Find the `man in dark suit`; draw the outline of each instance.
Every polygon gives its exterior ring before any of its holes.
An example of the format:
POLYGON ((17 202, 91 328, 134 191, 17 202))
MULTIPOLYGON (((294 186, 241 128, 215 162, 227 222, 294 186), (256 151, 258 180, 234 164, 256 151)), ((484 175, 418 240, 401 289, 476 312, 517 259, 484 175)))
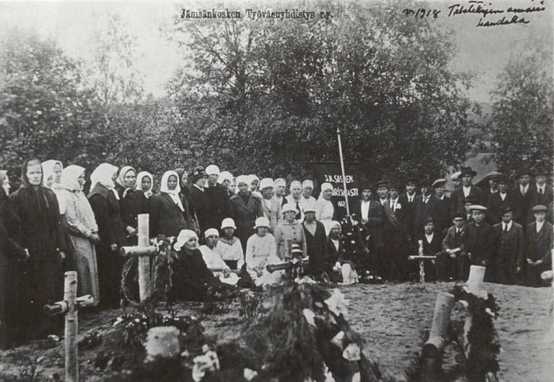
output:
POLYGON ((385 267, 382 261, 384 254, 383 249, 384 245, 383 238, 383 233, 385 218, 383 206, 377 201, 372 199, 372 190, 368 184, 360 185, 361 193, 361 197, 358 203, 355 204, 352 210, 354 216, 358 220, 365 226, 370 236, 369 244, 370 254, 374 267, 373 271, 382 277, 385 267))
POLYGON ((451 215, 462 212, 463 214, 465 201, 470 198, 477 204, 483 204, 487 202, 483 200, 483 194, 481 190, 476 186, 472 184, 472 180, 476 173, 471 167, 462 167, 460 176, 461 178, 461 184, 460 188, 454 191, 451 197, 452 202, 451 206, 452 208, 451 215))
POLYGON ((516 277, 521 268, 525 250, 524 233, 522 226, 513 221, 513 212, 511 207, 507 206, 504 209, 500 222, 494 225, 495 234, 498 239, 498 245, 489 266, 492 272, 492 281, 504 284, 514 284, 516 281, 516 277))
POLYGON ((230 217, 230 203, 227 189, 222 185, 217 182, 220 174, 219 168, 215 165, 211 165, 206 168, 206 175, 208 176, 207 185, 204 189, 204 198, 206 205, 205 225, 209 228, 214 228, 219 229, 220 225, 224 218, 230 217))
POLYGON ((466 248, 469 255, 471 264, 473 265, 488 266, 491 255, 494 251, 496 240, 495 231, 485 220, 487 208, 481 205, 472 205, 470 209, 472 213, 472 217, 473 221, 468 224, 468 232, 469 238, 466 248))
POLYGON ((431 209, 431 216, 434 224, 434 228, 437 234, 440 238, 441 241, 450 225, 450 200, 446 197, 445 192, 446 179, 442 178, 433 181, 432 186, 434 192, 430 199, 431 209))
POLYGON ((553 225, 546 220, 547 207, 543 205, 536 205, 532 210, 535 221, 527 226, 526 235, 527 233, 527 248, 525 265, 525 285, 536 287, 543 285, 540 275, 543 271, 551 269, 551 252, 553 248, 554 238, 553 225))
POLYGON ((432 206, 431 201, 432 195, 431 190, 429 186, 429 182, 423 181, 420 188, 421 192, 416 198, 414 216, 414 236, 417 237, 421 235, 425 222, 428 218, 432 217, 432 206))
POLYGON ((529 221, 532 216, 529 213, 532 207, 531 202, 533 198, 533 188, 530 183, 532 174, 530 170, 526 169, 521 169, 518 174, 518 183, 512 193, 512 199, 514 211, 514 220, 526 228, 529 221))
MULTIPOLYGON (((553 192, 552 187, 547 184, 547 178, 548 172, 540 170, 535 173, 535 183, 533 186, 532 195, 531 193, 530 209, 537 205, 549 206, 553 199, 553 192)), ((530 221, 534 221, 532 220, 533 215, 532 212, 529 216, 530 221)))
POLYGON ((399 200, 400 204, 402 205, 404 218, 405 222, 406 232, 411 243, 413 244, 415 241, 414 223, 415 217, 415 209, 417 192, 416 191, 416 183, 414 179, 409 179, 405 187, 405 192, 400 195, 399 200))
POLYGON ((195 210, 201 234, 202 233, 209 228, 215 228, 208 226, 209 221, 210 209, 209 209, 205 191, 205 187, 207 179, 207 175, 202 167, 196 167, 190 175, 192 185, 190 188, 190 198, 192 206, 195 210))
POLYGON ((482 179, 480 183, 483 194, 483 203, 486 203, 490 197, 498 192, 498 179, 503 176, 500 172, 496 171, 491 171, 482 179))
POLYGON ((513 201, 512 192, 508 188, 508 182, 505 176, 497 178, 498 192, 490 195, 487 206, 488 212, 487 220, 492 224, 500 223, 502 219, 503 214, 507 207, 513 208, 513 201))
POLYGON ((458 281, 467 279, 469 272, 469 267, 470 261, 466 249, 468 238, 468 232, 466 223, 464 217, 465 213, 459 213, 454 215, 453 220, 453 224, 448 230, 442 242, 443 253, 438 261, 438 267, 439 279, 443 281, 449 281, 454 280, 458 281))

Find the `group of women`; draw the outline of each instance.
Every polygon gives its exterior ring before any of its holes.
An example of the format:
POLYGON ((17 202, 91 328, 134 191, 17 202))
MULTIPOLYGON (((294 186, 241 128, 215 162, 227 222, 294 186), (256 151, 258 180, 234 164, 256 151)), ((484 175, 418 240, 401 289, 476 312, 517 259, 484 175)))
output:
MULTIPOLYGON (((253 277, 261 275, 263 266, 269 261, 281 261, 290 255, 291 241, 300 241, 305 256, 307 242, 302 229, 298 224, 299 204, 315 199, 298 194, 289 200, 279 182, 271 183, 275 193, 270 195, 263 190, 257 177, 238 176, 237 181, 227 172, 213 172, 195 171, 189 176, 182 170, 166 171, 161 178, 158 193, 154 195, 154 177, 149 172, 138 172, 131 166, 118 167, 104 162, 93 170, 88 180, 85 168, 75 165, 64 167, 61 161, 30 159, 22 167, 20 186, 12 194, 10 180, 5 170, 0 172, 0 346, 42 337, 56 330, 61 321, 43 315, 43 306, 60 300, 63 295, 63 271, 72 269, 78 272, 78 295, 92 295, 98 308, 111 308, 121 306, 120 283, 123 260, 119 253, 120 246, 137 244, 137 216, 142 213, 150 213, 150 236, 176 237, 175 251, 195 252, 183 264, 176 262, 177 268, 182 268, 181 281, 190 273, 190 280, 204 280, 194 288, 183 283, 173 294, 191 297, 206 289, 200 286, 209 280, 206 263, 215 252, 231 270, 239 268, 246 262, 253 277), (195 192, 209 186, 209 177, 215 175, 222 203, 195 204, 195 192), (207 241, 209 247, 199 251, 199 236, 204 241, 204 228, 211 228, 215 241, 207 241), (217 215, 220 219, 217 227, 202 227, 202 223, 217 215), (224 212, 210 211, 210 204, 226 206, 224 212), (87 182, 89 193, 84 193, 87 182)), ((329 216, 330 192, 323 189, 324 197, 320 206, 329 216)), ((310 233, 322 228, 308 222, 310 233)), ((222 280, 228 277, 228 272, 223 272, 222 280)))

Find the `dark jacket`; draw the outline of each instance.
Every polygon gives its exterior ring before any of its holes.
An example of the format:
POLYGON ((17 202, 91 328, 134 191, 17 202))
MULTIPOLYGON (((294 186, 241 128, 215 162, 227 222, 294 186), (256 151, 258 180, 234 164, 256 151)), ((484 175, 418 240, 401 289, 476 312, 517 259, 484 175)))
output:
POLYGON ((410 202, 407 193, 400 194, 399 201, 402 206, 403 210, 403 214, 405 222, 406 231, 411 238, 416 237, 415 232, 414 226, 415 216, 415 210, 416 206, 417 194, 414 195, 412 202, 410 202))
POLYGON ((200 190, 197 186, 192 185, 190 188, 190 201, 195 211, 201 233, 202 233, 208 228, 220 228, 218 227, 209 227, 210 215, 211 209, 208 203, 208 199, 205 191, 200 190))
POLYGON ((230 202, 226 187, 219 184, 217 184, 213 187, 207 187, 204 191, 204 197, 206 204, 207 213, 205 219, 206 228, 214 228, 219 230, 222 220, 227 217, 230 217, 230 202))
POLYGON ((307 252, 309 259, 309 272, 314 275, 318 275, 322 272, 327 271, 327 238, 325 228, 321 222, 317 221, 315 234, 313 236, 304 226, 304 232, 306 240, 307 252))
POLYGON ((111 190, 109 190, 101 184, 97 183, 89 194, 88 198, 94 213, 98 227, 100 240, 102 245, 107 246, 114 244, 123 245, 125 236, 124 225, 121 215, 120 204, 111 190))
POLYGON ((442 250, 442 244, 441 235, 435 232, 432 240, 430 243, 426 240, 425 233, 420 234, 418 240, 422 240, 423 254, 426 256, 432 256, 439 255, 442 250))
POLYGON ((451 223, 450 214, 450 199, 445 196, 440 200, 436 195, 432 195, 430 203, 431 203, 431 216, 433 220, 435 226, 435 230, 438 232, 440 237, 443 237, 451 223))
POLYGON ((494 256, 491 260, 491 264, 496 268, 505 268, 505 270, 515 274, 517 265, 522 266, 525 248, 525 241, 523 227, 514 221, 512 221, 512 225, 509 231, 503 231, 503 223, 494 224, 493 228, 498 239, 498 244, 494 256))
POLYGON ((529 224, 526 231, 527 237, 527 248, 526 257, 534 261, 541 259, 543 260, 543 265, 551 265, 551 250, 553 249, 554 237, 553 227, 551 223, 545 221, 541 230, 537 234, 536 229, 536 222, 529 224))
POLYGON ((495 231, 493 229, 488 223, 484 222, 478 225, 474 222, 468 223, 468 230, 469 240, 466 248, 468 253, 471 253, 470 264, 487 266, 495 251, 496 237, 495 231))
MULTIPOLYGON (((551 185, 546 184, 544 188, 545 188, 543 193, 539 193, 536 185, 533 185, 533 190, 531 196, 530 205, 530 209, 537 205, 543 205, 548 207, 553 201, 553 191, 551 185)), ((528 215, 529 215, 529 221, 533 222, 534 218, 532 211, 530 211, 528 215)))
MULTIPOLYGON (((463 188, 461 185, 460 188, 454 191, 451 196, 451 216, 455 213, 464 213, 466 197, 464 195, 463 188)), ((486 204, 487 201, 481 189, 477 185, 472 185, 468 197, 471 200, 476 204, 486 204)))
POLYGON ((124 192, 124 188, 120 185, 116 185, 116 190, 121 200, 119 200, 121 217, 125 228, 129 226, 136 229, 138 225, 138 214, 144 213, 148 212, 145 203, 147 200, 142 191, 130 190, 123 196, 124 192))
POLYGON ((235 194, 231 199, 231 216, 234 220, 237 227, 237 236, 240 238, 244 248, 246 248, 246 243, 255 224, 256 218, 263 216, 263 211, 260 199, 254 196, 250 192, 244 197, 240 194, 235 194))
POLYGON ((416 202, 415 208, 414 221, 414 231, 416 235, 421 234, 423 231, 424 223, 428 218, 432 217, 432 211, 433 207, 432 203, 434 197, 430 196, 426 204, 423 199, 423 195, 418 195, 416 202))
MULTIPOLYGON (((379 202, 371 199, 368 211, 368 220, 365 224, 365 226, 368 231, 370 235, 370 240, 373 244, 374 247, 379 247, 383 245, 383 232, 385 220, 385 213, 383 207, 379 202)), ((361 199, 353 207, 353 215, 354 213, 361 222, 361 199)))
POLYGON ((466 249, 468 241, 468 232, 467 225, 463 226, 460 233, 457 233, 456 228, 453 224, 447 231, 446 235, 442 241, 442 246, 443 250, 460 248, 462 254, 467 252, 466 249))
POLYGON ((533 185, 529 185, 528 190, 525 195, 521 194, 520 185, 518 184, 511 193, 512 197, 512 206, 514 210, 514 215, 513 213, 514 220, 523 226, 526 227, 531 218, 532 214, 529 213, 531 207, 531 203, 534 198, 533 193, 533 185))
POLYGON ((172 288, 168 295, 168 301, 185 300, 193 300, 200 301, 205 299, 207 295, 209 286, 217 282, 212 273, 208 268, 199 249, 191 250, 183 247, 180 252, 176 253, 173 263, 172 288))
POLYGON ((191 215, 187 200, 180 197, 184 210, 183 212, 167 193, 160 193, 162 194, 152 196, 150 199, 150 233, 152 237, 163 235, 167 237, 173 236, 177 236, 182 229, 195 229, 194 219, 191 215))
POLYGON ((490 223, 495 224, 500 222, 503 214, 506 207, 514 207, 514 203, 512 193, 511 191, 508 191, 504 200, 502 200, 499 192, 490 195, 487 205, 487 218, 490 223))

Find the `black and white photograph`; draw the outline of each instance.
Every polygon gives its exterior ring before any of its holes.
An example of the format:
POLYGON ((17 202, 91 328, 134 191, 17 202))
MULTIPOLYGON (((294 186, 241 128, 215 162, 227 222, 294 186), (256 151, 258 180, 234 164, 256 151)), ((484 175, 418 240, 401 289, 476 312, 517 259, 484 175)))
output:
POLYGON ((554 382, 554 3, 550 0, 104 0, 0 0, 0 382, 554 382))

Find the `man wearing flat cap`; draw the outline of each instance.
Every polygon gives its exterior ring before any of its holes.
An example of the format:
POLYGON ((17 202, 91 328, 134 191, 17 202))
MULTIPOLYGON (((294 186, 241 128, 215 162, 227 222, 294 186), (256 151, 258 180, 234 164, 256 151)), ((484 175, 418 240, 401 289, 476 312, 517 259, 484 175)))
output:
POLYGON ((501 216, 501 221, 493 226, 498 242, 492 259, 489 266, 491 269, 493 282, 505 284, 515 284, 517 280, 517 275, 521 269, 524 256, 525 246, 524 230, 522 226, 513 220, 513 212, 511 207, 505 206, 501 216))
POLYGON ((204 189, 204 199, 206 204, 205 211, 206 209, 205 224, 208 228, 219 227, 224 218, 230 217, 230 202, 226 187, 218 183, 218 181, 220 174, 219 168, 215 165, 210 165, 206 168, 205 172, 208 177, 206 186, 204 189))
POLYGON ((496 239, 493 228, 486 222, 486 207, 478 204, 474 204, 469 207, 472 214, 472 220, 468 225, 468 231, 469 239, 467 247, 467 251, 469 255, 471 264, 473 265, 488 266, 491 255, 493 252, 496 239))
POLYGON ((527 238, 527 247, 525 263, 525 285, 536 287, 543 285, 540 275, 543 271, 551 269, 551 252, 554 242, 554 233, 552 224, 546 221, 547 207, 543 205, 537 205, 532 208, 532 212, 534 216, 535 221, 527 226, 526 232, 527 238))
POLYGON ((472 180, 476 173, 471 167, 466 167, 462 166, 460 174, 461 182, 461 186, 455 191, 453 193, 451 197, 452 199, 452 214, 454 211, 459 212, 463 212, 466 199, 470 198, 474 200, 479 204, 486 204, 487 201, 482 199, 484 199, 482 191, 477 186, 472 184, 472 180))

